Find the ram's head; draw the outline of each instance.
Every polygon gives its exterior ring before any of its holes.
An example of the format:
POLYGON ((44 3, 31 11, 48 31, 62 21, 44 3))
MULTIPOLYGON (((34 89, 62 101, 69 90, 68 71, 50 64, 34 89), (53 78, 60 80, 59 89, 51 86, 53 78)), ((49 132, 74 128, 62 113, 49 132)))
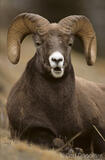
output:
POLYGON ((61 78, 65 73, 68 67, 70 67, 71 62, 70 57, 70 53, 74 38, 75 35, 80 37, 82 40, 84 44, 86 60, 88 65, 92 65, 95 63, 96 57, 96 38, 95 33, 91 24, 89 20, 84 16, 75 15, 73 16, 69 16, 59 21, 59 23, 50 23, 49 21, 42 17, 38 15, 29 13, 24 13, 19 15, 13 20, 13 21, 10 27, 9 26, 8 37, 8 57, 10 61, 14 64, 18 63, 18 62, 20 58, 20 46, 24 38, 29 34, 33 34, 33 37, 36 48, 36 56, 39 56, 38 60, 43 68, 44 69, 50 73, 54 78, 61 78))

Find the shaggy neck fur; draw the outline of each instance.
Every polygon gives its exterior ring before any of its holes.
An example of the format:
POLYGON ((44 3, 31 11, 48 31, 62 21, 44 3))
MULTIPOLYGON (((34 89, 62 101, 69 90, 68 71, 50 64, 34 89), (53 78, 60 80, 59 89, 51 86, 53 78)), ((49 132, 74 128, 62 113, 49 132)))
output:
POLYGON ((74 71, 72 65, 68 68, 69 72, 69 74, 68 74, 63 77, 59 79, 55 79, 51 76, 44 76, 40 74, 42 68, 41 67, 37 60, 37 58, 36 57, 31 59, 27 66, 26 72, 25 72, 27 79, 29 85, 28 88, 31 92, 31 95, 33 98, 32 102, 33 101, 34 102, 36 97, 38 103, 38 101, 39 101, 41 108, 39 108, 39 110, 44 111, 48 118, 54 126, 57 131, 57 135, 61 135, 70 137, 77 133, 80 128, 77 126, 81 126, 77 123, 79 122, 79 117, 77 107, 77 103, 75 93, 75 84, 74 71), (74 125, 76 126, 74 127, 72 129, 72 133, 71 130, 70 132, 71 128, 68 128, 68 125, 72 127, 74 125), (30 90, 29 88, 30 86, 30 90), (68 93, 69 91, 69 95, 68 93), (71 136, 70 134, 71 132, 71 136))

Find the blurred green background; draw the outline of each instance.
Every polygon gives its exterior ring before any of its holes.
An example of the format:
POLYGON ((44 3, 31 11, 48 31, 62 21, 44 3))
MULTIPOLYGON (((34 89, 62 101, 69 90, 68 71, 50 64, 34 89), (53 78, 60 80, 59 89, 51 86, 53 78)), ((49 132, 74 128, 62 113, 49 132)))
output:
MULTIPOLYGON (((7 97, 10 90, 13 85, 18 79, 21 75, 24 70, 25 67, 28 60, 33 56, 35 52, 35 48, 30 35, 27 37, 22 44, 21 54, 21 58, 19 63, 16 65, 11 64, 8 60, 7 57, 7 50, 6 43, 8 26, 9 26, 13 18, 20 13, 25 12, 32 12, 40 15, 46 18, 52 22, 57 22, 62 18, 69 15, 84 15, 88 17, 91 21, 93 25, 96 32, 98 48, 98 54, 97 61, 95 65, 91 67, 87 66, 85 60, 82 46, 80 42, 80 40, 76 39, 75 42, 72 52, 72 61, 75 71, 76 74, 92 81, 105 83, 105 44, 104 46, 105 40, 105 0, 90 0, 92 1, 86 0, 34 0, 0 0, 0 106, 2 109, 4 105, 5 107, 7 97)), ((6 121, 4 120, 2 115, 1 113, 2 120, 6 121)))

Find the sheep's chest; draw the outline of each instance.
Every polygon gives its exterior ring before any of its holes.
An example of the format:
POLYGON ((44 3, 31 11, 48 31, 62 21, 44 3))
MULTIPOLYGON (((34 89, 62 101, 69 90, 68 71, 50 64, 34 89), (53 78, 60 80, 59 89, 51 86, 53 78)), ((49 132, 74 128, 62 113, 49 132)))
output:
POLYGON ((34 99, 35 103, 35 106, 34 106, 38 111, 39 112, 44 112, 48 120, 49 122, 50 120, 51 125, 56 131, 58 135, 69 136, 75 133, 77 129, 78 127, 79 129, 77 122, 77 115, 74 114, 76 114, 75 109, 72 105, 73 105, 72 102, 73 91, 71 95, 71 91, 72 89, 70 85, 68 86, 58 85, 57 87, 55 86, 49 87, 48 85, 44 86, 40 85, 40 86, 36 88, 36 91, 34 99))

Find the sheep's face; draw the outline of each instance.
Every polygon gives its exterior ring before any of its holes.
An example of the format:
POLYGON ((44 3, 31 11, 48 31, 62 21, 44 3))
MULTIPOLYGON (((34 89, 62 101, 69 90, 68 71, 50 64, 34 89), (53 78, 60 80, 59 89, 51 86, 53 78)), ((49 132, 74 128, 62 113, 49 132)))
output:
POLYGON ((34 40, 37 52, 40 58, 41 63, 44 69, 48 72, 55 78, 61 78, 65 74, 66 70, 70 65, 71 64, 70 59, 70 53, 72 45, 74 40, 74 36, 72 35, 66 35, 62 33, 62 32, 57 29, 50 29, 47 34, 43 36, 37 35, 39 34, 34 35, 34 40))

